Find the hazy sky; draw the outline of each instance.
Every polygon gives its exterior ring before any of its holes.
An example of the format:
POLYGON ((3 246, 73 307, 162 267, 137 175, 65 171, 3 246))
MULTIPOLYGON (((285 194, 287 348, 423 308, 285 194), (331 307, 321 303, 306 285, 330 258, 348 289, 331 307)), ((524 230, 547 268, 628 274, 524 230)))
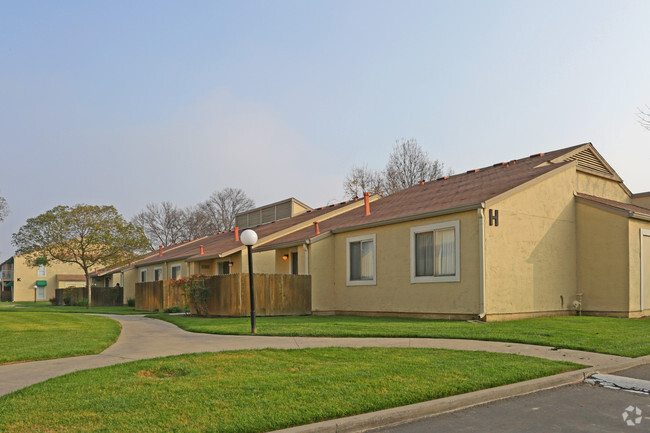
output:
POLYGON ((426 151, 458 172, 589 141, 611 163, 634 193, 650 190, 650 133, 637 124, 636 111, 650 104, 650 1, 351 1, 55 1, 3 1, 0 16, 0 158, 2 165, 0 193, 9 201, 12 214, 0 226, 0 261, 11 255, 10 235, 29 219, 59 204, 114 204, 127 219, 150 202, 169 200, 181 206, 196 204, 226 186, 243 188, 258 206, 292 196, 314 207, 343 199, 342 179, 353 164, 382 168, 396 139, 415 137, 426 151))

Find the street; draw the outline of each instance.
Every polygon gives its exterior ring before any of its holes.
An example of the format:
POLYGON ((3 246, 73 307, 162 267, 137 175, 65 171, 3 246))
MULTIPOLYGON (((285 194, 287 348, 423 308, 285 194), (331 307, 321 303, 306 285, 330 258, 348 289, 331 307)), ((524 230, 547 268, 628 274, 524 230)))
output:
MULTIPOLYGON (((650 395, 637 393, 616 389, 610 389, 584 383, 579 385, 567 386, 495 402, 390 428, 375 430, 375 432, 395 433, 468 432, 608 432, 650 432, 650 395)), ((650 364, 615 373, 615 375, 650 381, 650 364)))

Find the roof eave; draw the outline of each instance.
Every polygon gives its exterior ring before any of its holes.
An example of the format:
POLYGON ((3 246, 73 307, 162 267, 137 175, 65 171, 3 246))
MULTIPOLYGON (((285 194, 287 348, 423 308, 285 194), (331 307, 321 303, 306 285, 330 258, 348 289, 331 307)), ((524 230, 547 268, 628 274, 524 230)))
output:
POLYGON ((399 217, 374 222, 339 228, 331 231, 334 235, 335 234, 364 229, 368 228, 377 227, 411 221, 464 212, 486 207, 484 202, 473 203, 473 204, 444 209, 399 217))

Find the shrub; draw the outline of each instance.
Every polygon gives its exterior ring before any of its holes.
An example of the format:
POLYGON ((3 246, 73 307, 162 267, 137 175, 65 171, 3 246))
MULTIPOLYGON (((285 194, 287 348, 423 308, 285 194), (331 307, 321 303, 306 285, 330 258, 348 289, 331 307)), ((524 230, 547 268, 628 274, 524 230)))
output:
POLYGON ((49 301, 51 304, 52 305, 57 305, 57 301, 56 297, 52 297, 54 298, 50 298, 49 301))
POLYGON ((70 306, 71 304, 71 297, 67 296, 69 297, 64 297, 63 300, 65 306, 70 306))
POLYGON ((78 300, 77 299, 76 306, 83 307, 87 307, 89 303, 87 298, 82 298, 78 300))
MULTIPOLYGON (((185 279, 181 279, 174 282, 177 285, 182 288, 185 294, 185 298, 194 309, 199 316, 208 316, 209 312, 208 307, 208 302, 211 290, 205 286, 205 279, 208 278, 204 275, 195 275, 185 279)), ((188 306, 186 306, 185 310, 189 310, 188 306)))
POLYGON ((127 301, 127 305, 130 307, 135 307, 135 298, 128 298, 127 301))
POLYGON ((162 311, 165 313, 178 313, 183 312, 183 309, 181 307, 177 306, 172 306, 167 308, 166 308, 162 311))

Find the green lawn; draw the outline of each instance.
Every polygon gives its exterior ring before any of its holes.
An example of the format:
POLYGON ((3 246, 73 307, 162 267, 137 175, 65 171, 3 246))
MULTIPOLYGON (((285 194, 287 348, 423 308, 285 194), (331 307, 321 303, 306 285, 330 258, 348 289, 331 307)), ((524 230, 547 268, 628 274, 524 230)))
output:
POLYGON ((52 313, 32 312, 24 312, 13 314, 8 314, 0 309, 0 364, 23 361, 50 359, 99 353, 116 341, 121 331, 121 327, 119 323, 108 318, 85 315, 68 315, 52 313))
MULTIPOLYGON (((650 354, 650 320, 625 319, 594 317, 556 317, 485 323, 415 319, 332 316, 303 316, 299 317, 257 317, 258 335, 340 337, 413 337, 473 339, 524 343, 636 357, 650 354)), ((171 322, 188 331, 204 333, 245 335, 250 334, 250 318, 202 318, 156 314, 148 316, 171 322)))
POLYGON ((144 314, 144 312, 136 311, 134 307, 122 306, 94 307, 89 308, 85 307, 71 306, 55 306, 48 302, 39 302, 35 303, 31 302, 18 302, 11 304, 0 304, 0 312, 23 312, 27 311, 34 312, 54 312, 77 313, 111 314, 119 314, 123 315, 138 314, 144 314), (10 305, 15 305, 15 307, 11 307, 10 305))
POLYGON ((0 398, 0 431, 7 432, 96 432, 261 432, 409 404, 511 383, 580 368, 578 365, 520 356, 491 353, 409 348, 320 348, 296 350, 267 350, 195 354, 139 361, 93 370, 78 372, 41 383, 0 398))

